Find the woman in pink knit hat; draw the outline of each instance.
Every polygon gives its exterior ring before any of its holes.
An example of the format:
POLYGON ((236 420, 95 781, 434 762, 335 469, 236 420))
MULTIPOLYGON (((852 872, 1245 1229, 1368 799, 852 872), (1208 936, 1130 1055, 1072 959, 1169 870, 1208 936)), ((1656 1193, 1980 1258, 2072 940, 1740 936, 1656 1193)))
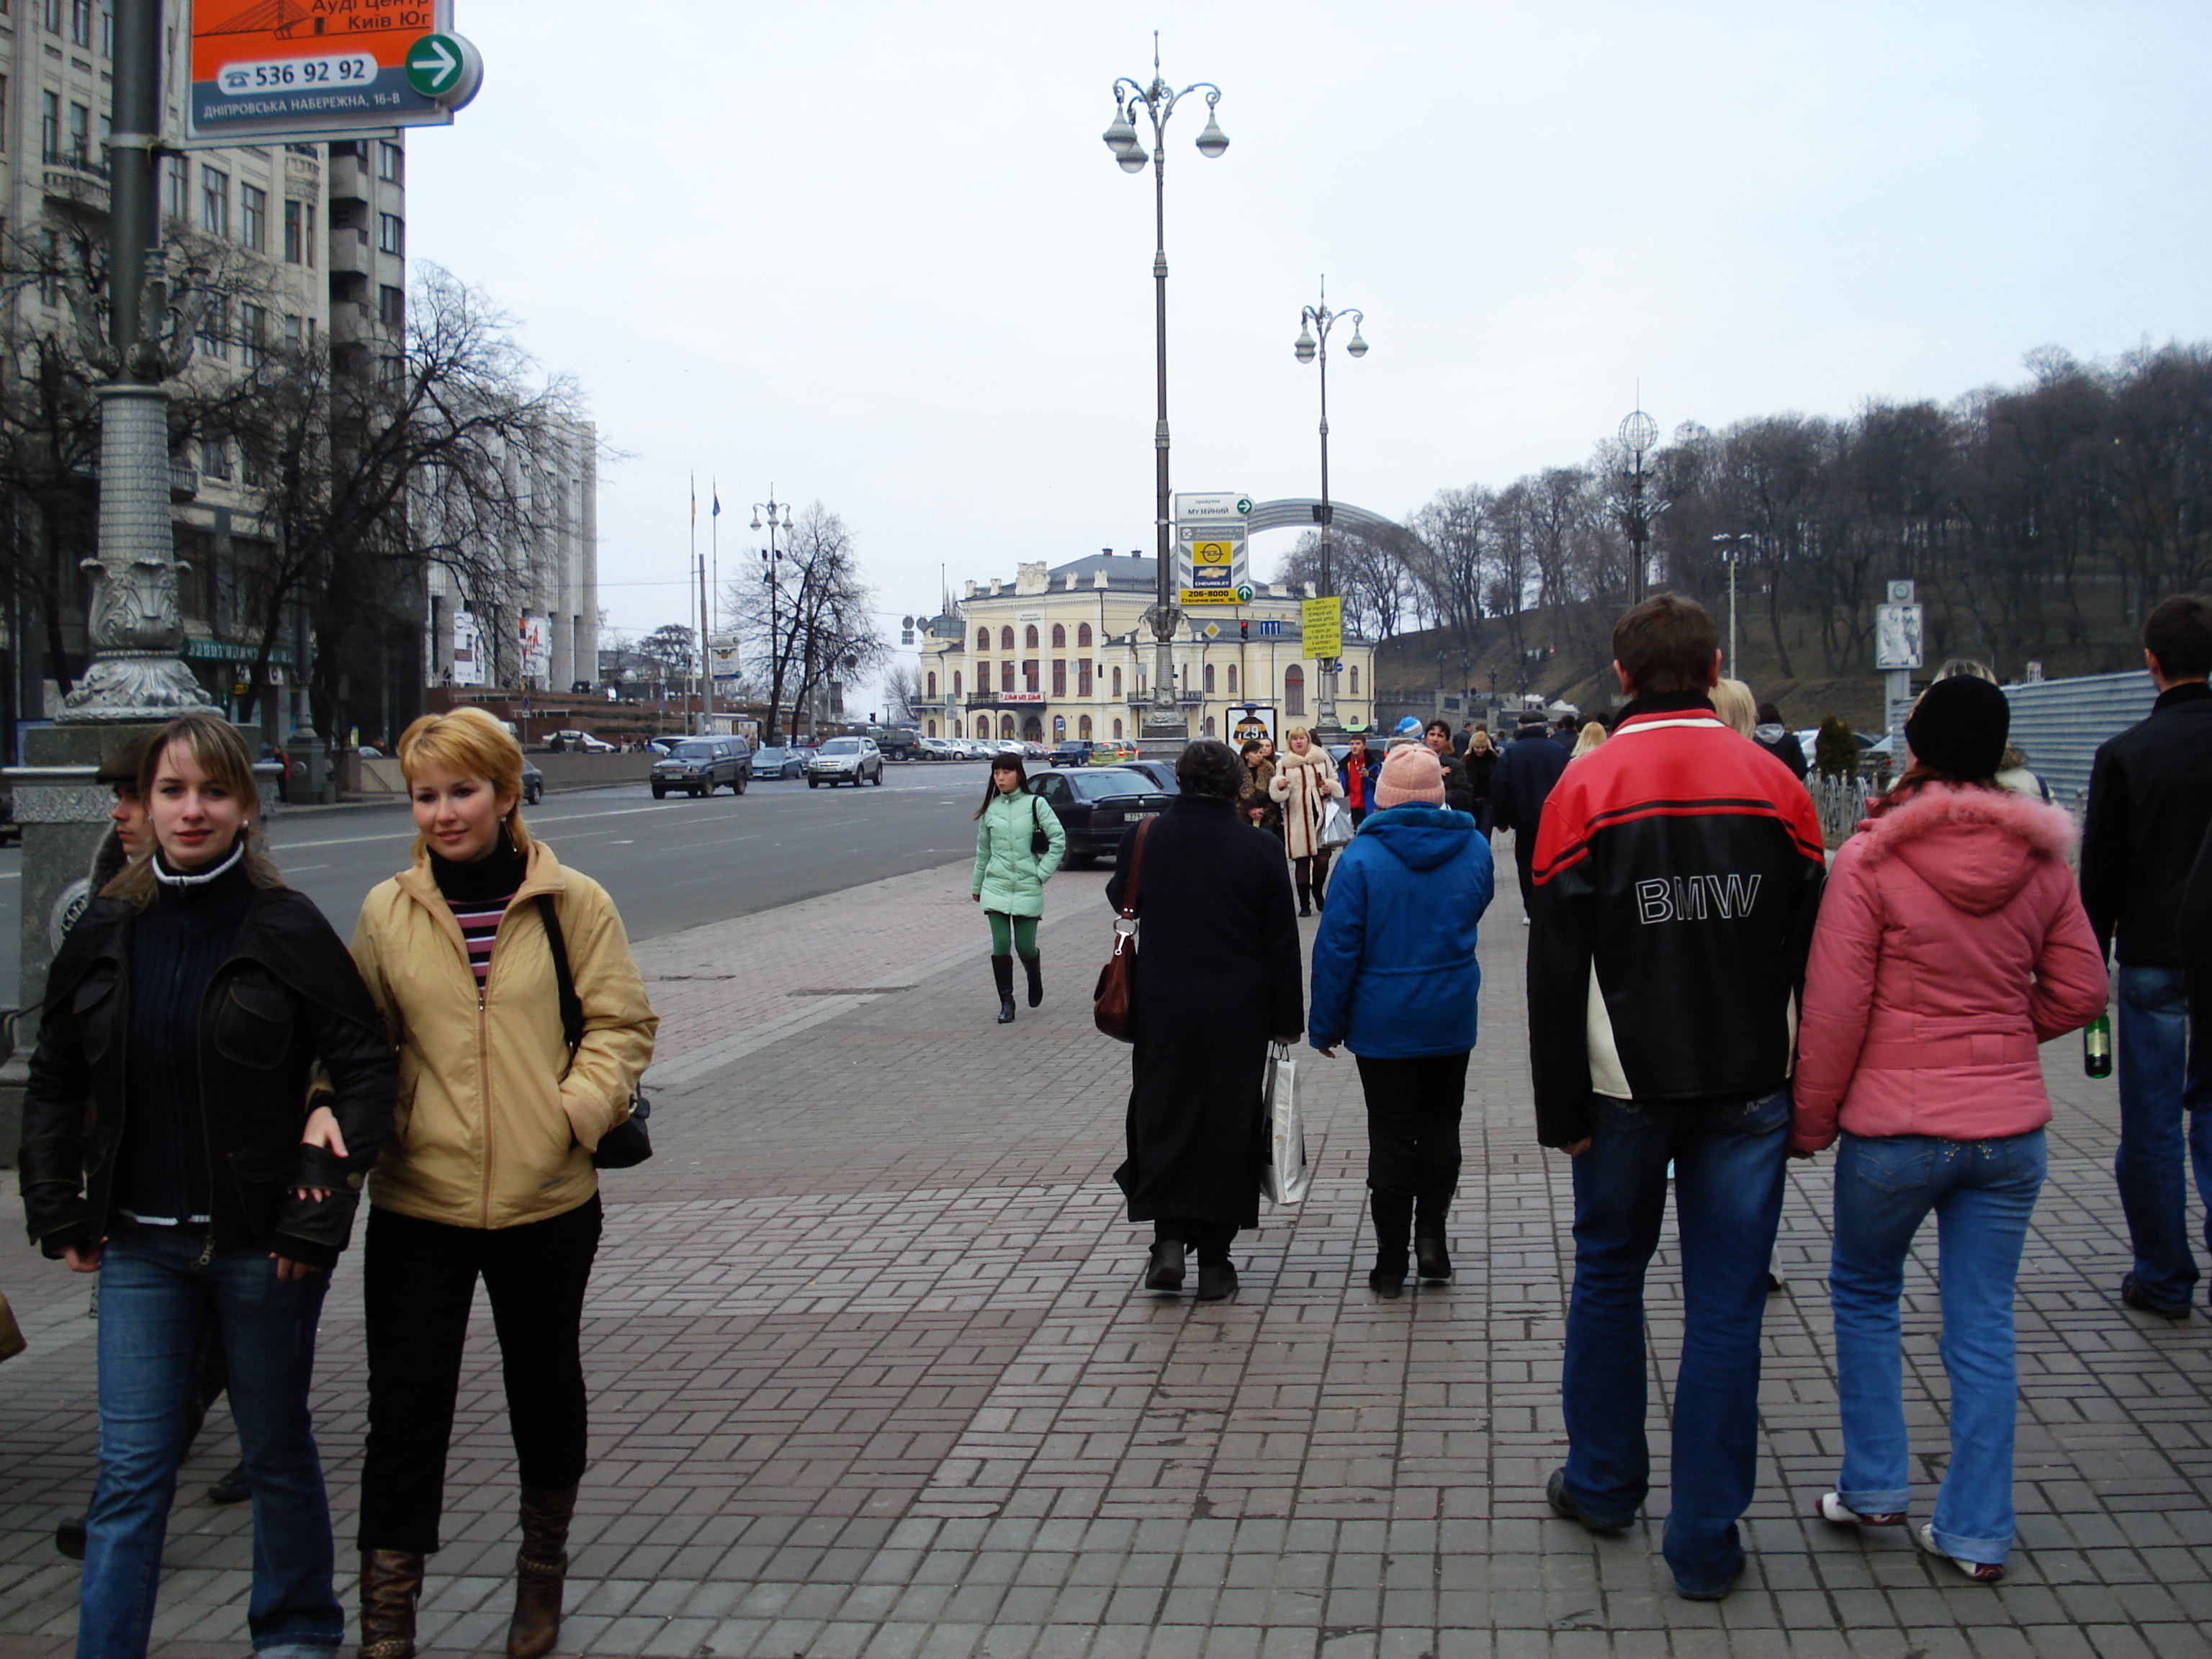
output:
POLYGON ((1476 1039, 1478 923, 1495 890, 1491 851, 1472 814, 1445 807, 1446 781, 1440 758, 1426 747, 1407 744, 1390 750, 1376 780, 1376 806, 1340 857, 1315 945, 1309 1040, 1325 1056, 1342 1042, 1356 1057, 1367 1108, 1370 1144, 1368 1177, 1376 1253, 1369 1285, 1385 1298, 1401 1294, 1412 1248, 1420 1279, 1437 1282, 1451 1278, 1445 1222, 1461 1167, 1459 1127, 1469 1053, 1476 1039))

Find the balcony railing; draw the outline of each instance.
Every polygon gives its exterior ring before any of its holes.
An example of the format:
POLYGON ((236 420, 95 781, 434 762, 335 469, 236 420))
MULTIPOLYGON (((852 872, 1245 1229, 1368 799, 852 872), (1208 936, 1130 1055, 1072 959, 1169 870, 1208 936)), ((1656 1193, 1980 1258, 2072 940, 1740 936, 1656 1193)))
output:
MULTIPOLYGON (((1160 700, 1179 708, 1195 708, 1202 706, 1207 700, 1206 695, 1201 691, 1182 690, 1171 697, 1160 700)), ((1130 708, 1151 708, 1155 700, 1150 690, 1135 690, 1128 693, 1124 700, 1130 708)))

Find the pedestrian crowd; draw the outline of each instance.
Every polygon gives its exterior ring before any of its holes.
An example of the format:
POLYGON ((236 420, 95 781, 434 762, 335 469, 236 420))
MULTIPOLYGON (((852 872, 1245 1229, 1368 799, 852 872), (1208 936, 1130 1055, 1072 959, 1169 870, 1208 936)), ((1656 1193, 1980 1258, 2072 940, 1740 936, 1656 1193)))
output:
POLYGON ((1841 1528, 1906 1527, 1913 1508, 1899 1313, 1907 1253, 1933 1217, 1950 1401, 1949 1455, 1919 1546, 1975 1583, 2001 1579, 2014 1540, 2014 1280, 2046 1164, 2041 1043, 2104 1021, 2116 960, 2121 1133, 2118 1180, 2136 1259, 2118 1289, 2128 1308, 2185 1319, 2198 1273, 2188 1236, 2184 1163, 2212 1207, 2212 602, 2186 595, 2157 607, 2142 630, 2154 711, 2100 749, 2080 834, 2009 742, 2009 702, 1980 664, 1947 663, 1906 720, 1907 765, 1831 861, 1805 782, 1806 757, 1773 708, 1721 674, 1717 629, 1699 605, 1662 594, 1619 619, 1612 649, 1623 705, 1612 724, 1527 718, 1508 743, 1407 720, 1378 757, 1362 736, 1331 769, 1301 728, 1285 754, 1194 741, 1176 767, 1182 793, 1157 823, 1126 832, 1109 901, 1138 915, 1133 1079, 1120 1182, 1132 1220, 1153 1224, 1145 1288, 1179 1292, 1187 1249, 1199 1252, 1199 1300, 1235 1294, 1234 1235, 1254 1224, 1269 1148, 1269 1042, 1353 1054, 1366 1106, 1374 1292, 1447 1279, 1467 1061, 1478 1036, 1477 930, 1494 891, 1491 830, 1510 832, 1528 927, 1527 1022, 1537 1139, 1571 1160, 1575 1261, 1560 1379, 1568 1454, 1546 1485, 1553 1511, 1601 1534, 1626 1529, 1649 1497, 1644 1285, 1673 1193, 1686 1333, 1670 1402, 1674 1474, 1662 1549, 1684 1597, 1723 1598, 1746 1563, 1739 1525, 1754 1488, 1762 1318, 1789 1159, 1837 1152, 1831 1294, 1843 1459, 1809 1512, 1841 1528), (1316 910, 1308 1000, 1295 924, 1316 910), (1331 803, 1353 820, 1329 872, 1331 803))
MULTIPOLYGON (((2154 712, 2099 750, 2080 836, 2011 744, 2006 696, 1978 664, 1948 663, 1906 719, 1907 765, 1832 860, 1779 713, 1721 675, 1717 629, 1699 605, 1662 593, 1623 615, 1611 641, 1622 707, 1612 724, 1526 720, 1509 742, 1414 720, 1334 760, 1311 734, 1184 748, 1168 809, 1126 830, 1105 896, 1139 930, 1127 996, 1132 1076, 1117 1186, 1152 1236, 1144 1290, 1218 1302, 1238 1293, 1234 1240, 1255 1224, 1290 1045, 1353 1055, 1366 1109, 1373 1293, 1448 1281, 1468 1061, 1480 1036, 1479 928, 1495 893, 1492 833, 1510 832, 1528 929, 1526 1017, 1536 1139, 1569 1159, 1575 1249, 1559 1384, 1568 1452, 1545 1489, 1555 1514, 1601 1534, 1629 1528, 1650 1494, 1644 1299, 1672 1191, 1686 1334, 1670 1399, 1673 1478, 1661 1547, 1684 1597, 1720 1600, 1745 1566, 1740 1526, 1754 1485, 1761 1324, 1788 1158, 1837 1153, 1831 1296, 1843 1457, 1809 1511, 1839 1528, 1908 1527, 1914 1507, 1899 1313, 1908 1251, 1935 1218, 1950 1451, 1920 1545, 1976 1583, 2000 1579, 2014 1540, 2014 1280, 2046 1162, 2040 1044, 2118 1014, 2120 1197, 2134 1249, 2118 1297, 2151 1317, 2189 1318, 2199 1274, 2187 1224, 2187 1176, 2212 1200, 2212 599, 2170 599, 2143 625, 2154 712)), ((109 763, 115 826, 51 970, 27 1102, 19 1177, 32 1238, 49 1257, 98 1274, 99 1474, 82 1532, 79 1654, 125 1659, 146 1651, 177 1468, 215 1392, 228 1389, 255 1515, 249 1634, 263 1659, 321 1659, 343 1644, 332 1528, 307 1405, 319 1305, 363 1196, 368 1431, 360 1521, 360 1659, 411 1659, 427 1559, 438 1550, 468 1313, 480 1279, 492 1310, 520 1475, 510 1656, 533 1659, 556 1646, 589 1414, 580 1324, 602 1227, 598 1173, 647 1156, 640 1090, 657 1027, 613 902, 524 824, 521 751, 495 720, 467 707, 416 721, 397 744, 418 833, 405 867, 368 895, 349 951, 268 857, 249 757, 234 726, 186 715, 109 763)), ((1000 1024, 1045 995, 1036 927, 1067 836, 1013 754, 995 758, 978 809, 971 895, 987 918, 1000 1024)))

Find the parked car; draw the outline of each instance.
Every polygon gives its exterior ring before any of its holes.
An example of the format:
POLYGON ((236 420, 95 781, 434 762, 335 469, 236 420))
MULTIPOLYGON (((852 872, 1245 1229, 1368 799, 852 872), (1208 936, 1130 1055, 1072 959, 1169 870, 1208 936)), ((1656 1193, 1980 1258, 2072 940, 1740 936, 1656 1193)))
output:
POLYGON ((921 741, 913 731, 904 728, 884 728, 875 737, 880 750, 889 760, 903 761, 914 758, 921 741))
POLYGON ((1174 763, 1164 760, 1129 759, 1119 763, 1119 769, 1135 772, 1150 779, 1159 790, 1170 794, 1180 793, 1179 785, 1176 780, 1174 763))
POLYGON ((1171 793, 1158 788, 1154 780, 1133 769, 1094 768, 1079 771, 1051 769, 1030 779, 1028 788, 1044 800, 1059 817, 1067 841, 1066 865, 1080 868, 1116 852, 1123 830, 1128 823, 1164 811, 1174 799, 1171 793))
POLYGON ((947 761, 962 757, 950 739, 938 738, 923 738, 917 742, 916 753, 919 758, 930 761, 947 761))
POLYGON ((727 785, 736 795, 744 793, 750 776, 750 753, 739 739, 720 737, 694 737, 678 740, 671 755, 656 760, 651 768, 650 784, 653 798, 660 799, 672 791, 681 791, 695 797, 711 795, 716 788, 727 785))
POLYGON ((543 799, 545 787, 544 775, 541 769, 526 756, 522 769, 522 799, 525 805, 533 805, 543 799))
POLYGON ((557 752, 617 753, 617 745, 581 729, 566 729, 550 733, 547 740, 549 747, 557 752))
POLYGON ((843 736, 829 738, 805 767, 810 789, 826 782, 830 784, 872 782, 880 787, 884 781, 884 757, 874 740, 863 737, 843 736))
POLYGON ((673 753, 676 745, 682 738, 675 737, 654 737, 645 740, 646 747, 657 757, 665 757, 673 753))
POLYGON ((1055 745, 1048 757, 1053 767, 1084 767, 1090 763, 1091 754, 1096 745, 1090 739, 1067 739, 1055 745))
POLYGON ((751 759, 750 772, 754 779, 793 779, 805 775, 805 757, 802 751, 787 747, 765 747, 755 751, 751 759))

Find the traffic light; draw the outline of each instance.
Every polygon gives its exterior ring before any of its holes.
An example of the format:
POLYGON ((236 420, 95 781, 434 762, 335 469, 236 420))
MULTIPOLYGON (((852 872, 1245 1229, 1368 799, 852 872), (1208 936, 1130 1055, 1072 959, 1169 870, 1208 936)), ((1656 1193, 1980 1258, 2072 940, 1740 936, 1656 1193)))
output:
POLYGON ((1249 621, 1240 621, 1239 624, 1240 635, 1240 640, 1249 641, 1249 621))

